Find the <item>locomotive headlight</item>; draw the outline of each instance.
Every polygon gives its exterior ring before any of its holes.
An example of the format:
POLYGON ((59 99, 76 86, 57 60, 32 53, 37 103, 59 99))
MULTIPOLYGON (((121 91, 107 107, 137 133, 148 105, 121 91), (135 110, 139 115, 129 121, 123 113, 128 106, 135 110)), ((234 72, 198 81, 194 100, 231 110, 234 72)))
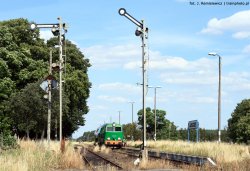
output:
POLYGON ((121 140, 120 136, 119 138, 118 136, 118 140, 121 140))
POLYGON ((108 137, 107 140, 110 140, 110 137, 108 137))

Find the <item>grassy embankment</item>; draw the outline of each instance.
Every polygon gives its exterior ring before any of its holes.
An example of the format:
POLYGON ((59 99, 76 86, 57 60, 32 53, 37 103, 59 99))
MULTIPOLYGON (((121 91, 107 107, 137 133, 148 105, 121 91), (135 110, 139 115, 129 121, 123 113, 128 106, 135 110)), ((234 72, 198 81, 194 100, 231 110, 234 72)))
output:
MULTIPOLYGON (((17 141, 21 148, 10 150, 0 152, 0 171, 36 171, 51 170, 71 168, 82 169, 84 166, 79 152, 75 152, 73 146, 72 142, 67 142, 65 152, 62 154, 60 151, 60 146, 59 142, 51 142, 49 149, 47 142, 23 141, 17 141)), ((221 143, 211 142, 189 143, 182 141, 147 141, 147 147, 162 151, 184 154, 200 156, 205 156, 210 157, 217 163, 218 167, 224 170, 246 170, 244 171, 250 170, 250 146, 242 145, 221 143)), ((126 142, 130 146, 136 146, 142 143, 137 141, 135 142, 126 142)), ((151 164, 152 166, 145 165, 140 167, 141 169, 150 168, 156 168, 151 164)), ((184 168, 182 169, 186 170, 200 170, 196 167, 184 168)), ((110 151, 104 148, 102 149, 107 153, 110 151)), ((204 169, 202 170, 209 170, 212 168, 204 169)), ((156 164, 157 168, 160 165, 156 164)), ((166 166, 166 163, 162 164, 166 166)))
MULTIPOLYGON (((224 170, 250 170, 250 146, 245 145, 233 144, 224 143, 210 142, 190 143, 182 141, 169 141, 166 140, 162 141, 147 141, 147 147, 150 148, 156 149, 156 150, 169 152, 183 154, 200 156, 204 156, 212 158, 217 164, 218 167, 223 169, 224 170)), ((128 141, 126 145, 134 147, 142 143, 143 142, 136 141, 134 142, 128 141)))
POLYGON ((0 152, 0 171, 38 171, 51 170, 71 168, 83 169, 83 164, 82 159, 79 153, 74 151, 73 144, 69 142, 66 142, 65 152, 63 153, 60 152, 60 143, 51 141, 49 148, 46 141, 42 142, 43 141, 20 141, 19 139, 18 143, 20 148, 16 149, 8 150, 0 152))

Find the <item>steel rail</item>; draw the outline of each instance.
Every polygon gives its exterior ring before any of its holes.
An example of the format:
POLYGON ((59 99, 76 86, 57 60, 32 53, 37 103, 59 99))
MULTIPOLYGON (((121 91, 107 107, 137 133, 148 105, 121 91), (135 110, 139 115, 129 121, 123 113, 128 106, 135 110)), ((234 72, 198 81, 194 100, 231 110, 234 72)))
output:
MULTIPOLYGON (((173 161, 178 162, 182 162, 188 164, 195 164, 201 166, 207 163, 213 166, 216 166, 216 164, 211 158, 207 157, 196 156, 181 154, 171 153, 158 151, 148 150, 148 156, 154 158, 164 159, 173 161)), ((133 153, 138 152, 140 155, 141 150, 137 148, 131 148, 125 147, 127 148, 122 148, 125 150, 130 152, 131 154, 131 150, 133 153)))
POLYGON ((91 170, 95 171, 95 168, 94 167, 87 158, 83 155, 82 156, 83 160, 85 161, 90 168, 91 170))
POLYGON ((88 149, 86 149, 87 151, 99 157, 105 161, 111 164, 119 169, 124 170, 120 165, 106 158, 105 158, 102 156, 88 149))
POLYGON ((96 153, 91 150, 89 150, 89 149, 82 146, 81 146, 82 148, 81 153, 83 157, 83 158, 88 164, 91 168, 93 170, 95 170, 95 168, 92 164, 91 166, 91 161, 87 159, 86 155, 87 157, 86 152, 87 152, 94 155, 94 156, 98 156, 97 157, 102 159, 103 160, 107 163, 111 164, 111 166, 113 166, 120 170, 124 170, 123 167, 122 167, 118 164, 100 155, 96 153))

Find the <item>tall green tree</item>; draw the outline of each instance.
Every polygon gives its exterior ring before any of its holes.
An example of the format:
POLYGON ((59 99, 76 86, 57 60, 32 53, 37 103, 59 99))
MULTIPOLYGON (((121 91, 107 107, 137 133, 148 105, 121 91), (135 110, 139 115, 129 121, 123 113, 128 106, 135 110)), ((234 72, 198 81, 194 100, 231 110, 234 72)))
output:
MULTIPOLYGON (((47 131, 48 104, 48 100, 44 98, 45 92, 41 89, 39 85, 41 82, 40 80, 35 83, 30 83, 23 89, 19 92, 15 94, 10 98, 9 103, 9 109, 10 115, 13 121, 13 125, 17 130, 18 134, 21 135, 25 132, 27 138, 43 138, 47 131)), ((59 109, 58 93, 53 90, 52 95, 52 99, 53 99, 51 108, 52 118, 51 127, 55 129, 55 119, 57 119, 60 117, 57 117, 59 109)), ((67 96, 63 95, 63 102, 65 105, 63 108, 63 113, 68 113, 68 106, 67 108, 68 101, 67 96)))
MULTIPOLYGON (((156 123, 157 139, 177 139, 177 134, 176 130, 177 128, 174 124, 174 123, 165 118, 166 116, 166 111, 156 109, 156 123)), ((148 138, 152 138, 153 140, 155 124, 155 119, 154 110, 153 110, 149 107, 147 107, 146 110, 146 119, 147 127, 146 129, 148 138)), ((137 114, 138 114, 138 124, 142 126, 143 126, 143 110, 139 110, 137 114)))
MULTIPOLYGON (((73 44, 69 41, 66 41, 67 51, 67 55, 65 67, 66 67, 66 76, 64 79, 65 83, 64 84, 64 93, 67 95, 69 102, 68 104, 69 112, 63 115, 63 121, 64 125, 63 130, 64 135, 67 136, 71 135, 74 131, 78 129, 80 125, 83 126, 85 121, 83 116, 88 113, 89 109, 87 105, 87 99, 89 96, 89 90, 91 86, 87 73, 89 67, 91 66, 88 59, 86 59, 79 49, 73 44)), ((59 41, 55 38, 51 38, 53 39, 48 40, 48 46, 52 47, 56 45, 59 41)), ((53 56, 58 56, 58 51, 53 54, 53 56)), ((57 77, 58 79, 58 74, 57 77)))
POLYGON ((77 141, 95 141, 95 131, 86 131, 88 132, 84 132, 83 135, 78 138, 77 137, 77 141))
POLYGON ((123 126, 124 138, 128 140, 138 140, 142 139, 142 131, 139 129, 137 124, 135 123, 127 123, 129 124, 124 124, 123 126))
MULTIPOLYGON (((48 53, 41 53, 38 49, 45 49, 46 45, 44 44, 43 40, 39 38, 39 31, 31 31, 29 28, 29 24, 28 20, 22 19, 16 19, 0 22, 0 56, 2 60, 6 63, 5 72, 5 77, 10 78, 15 84, 15 89, 19 90, 25 87, 29 83, 35 82, 39 79, 44 76, 46 70, 46 66, 45 59, 48 59, 48 53)), ((42 51, 48 51, 48 49, 42 51)))
MULTIPOLYGON (((25 127, 26 134, 34 132, 40 135, 47 131, 44 128, 46 123, 45 120, 47 113, 45 109, 47 107, 42 98, 44 94, 39 86, 44 79, 48 74, 49 48, 53 46, 53 62, 56 62, 55 55, 58 59, 58 49, 54 48, 54 45, 58 44, 58 38, 53 38, 46 43, 43 39, 39 38, 39 30, 32 31, 28 19, 17 19, 0 22, 0 69, 1 73, 0 78, 0 108, 3 115, 14 121, 13 124, 18 125, 18 129, 23 131, 25 127), (30 103, 28 103, 29 97, 30 99, 30 103), (32 104, 32 100, 36 101, 32 104), (35 102, 39 104, 34 105, 35 102)), ((85 124, 84 115, 88 113, 87 99, 89 96, 89 89, 92 85, 89 81, 87 72, 90 65, 89 61, 84 56, 77 46, 66 40, 67 48, 67 63, 64 64, 64 68, 68 71, 65 78, 65 73, 64 75, 63 106, 63 132, 64 136, 70 136, 79 126, 83 126, 85 124)), ((57 108, 52 113, 52 124, 56 127, 56 121, 59 111, 58 103, 54 103, 58 98, 58 92, 54 92, 52 98, 53 106, 57 108)), ((53 74, 58 81, 58 72, 54 72, 53 74)), ((56 130, 52 130, 52 134, 55 134, 56 130)))
POLYGON ((245 143, 249 143, 250 139, 250 99, 245 99, 240 103, 238 103, 235 109, 231 115, 231 117, 228 121, 228 134, 232 141, 234 142, 245 143))
POLYGON ((18 132, 24 131, 26 134, 27 138, 30 138, 30 132, 32 131, 38 133, 36 134, 41 134, 44 130, 45 127, 46 129, 46 120, 45 116, 46 110, 46 103, 43 97, 41 88, 40 88, 38 83, 30 83, 23 89, 19 92, 13 95, 9 102, 10 102, 10 106, 11 118, 13 119, 15 128, 17 128, 18 132))
POLYGON ((9 105, 8 101, 12 94, 23 88, 25 83, 25 79, 22 74, 20 74, 22 70, 26 68, 33 62, 34 62, 31 58, 31 54, 28 47, 27 49, 27 44, 34 46, 39 43, 40 38, 35 41, 31 38, 36 34, 38 37, 38 32, 32 32, 28 27, 28 21, 23 19, 16 19, 12 20, 0 22, 0 82, 0 116, 1 114, 0 124, 2 125, 2 129, 0 130, 2 134, 6 134, 7 131, 10 136, 12 129, 11 123, 12 125, 12 119, 7 111, 9 105), (5 129, 3 129, 3 124, 4 126, 5 129))

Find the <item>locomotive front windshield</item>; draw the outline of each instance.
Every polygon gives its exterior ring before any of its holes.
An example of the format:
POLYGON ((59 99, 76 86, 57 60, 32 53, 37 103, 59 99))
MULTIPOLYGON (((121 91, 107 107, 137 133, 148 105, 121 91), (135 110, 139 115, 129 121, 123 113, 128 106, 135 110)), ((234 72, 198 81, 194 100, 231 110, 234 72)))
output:
POLYGON ((108 132, 112 132, 113 131, 113 127, 107 127, 107 130, 108 132))
POLYGON ((115 131, 121 131, 121 127, 115 127, 115 131))
POLYGON ((108 132, 121 132, 122 130, 123 129, 119 126, 115 127, 107 127, 106 130, 108 132))

